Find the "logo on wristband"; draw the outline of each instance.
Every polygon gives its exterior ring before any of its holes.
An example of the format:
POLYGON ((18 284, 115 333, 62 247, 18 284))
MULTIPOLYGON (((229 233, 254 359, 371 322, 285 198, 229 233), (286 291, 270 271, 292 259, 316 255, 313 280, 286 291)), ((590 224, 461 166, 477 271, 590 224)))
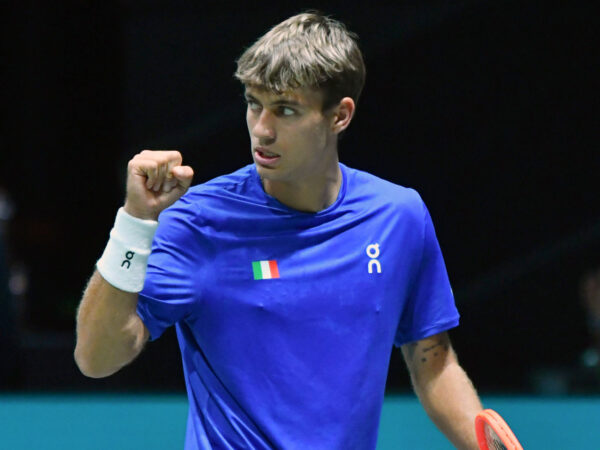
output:
POLYGON ((132 260, 135 254, 135 253, 131 251, 127 251, 125 255, 125 257, 126 259, 122 261, 121 267, 124 267, 126 264, 126 268, 129 269, 131 264, 131 260, 132 260))

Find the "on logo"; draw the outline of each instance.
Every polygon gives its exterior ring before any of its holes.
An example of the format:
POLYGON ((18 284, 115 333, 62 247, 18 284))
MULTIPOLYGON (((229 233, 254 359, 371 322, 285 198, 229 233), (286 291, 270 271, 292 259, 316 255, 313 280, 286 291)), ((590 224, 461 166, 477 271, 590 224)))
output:
POLYGON ((382 271, 381 263, 376 259, 380 256, 379 244, 375 244, 370 244, 368 247, 367 245, 366 252, 370 259, 371 258, 368 264, 368 273, 372 275, 374 266, 377 270, 377 273, 381 273, 382 271))
POLYGON ((126 268, 129 269, 131 264, 131 260, 132 260, 135 254, 135 253, 131 251, 127 251, 125 255, 125 257, 126 259, 122 261, 121 267, 124 267, 126 264, 126 268))

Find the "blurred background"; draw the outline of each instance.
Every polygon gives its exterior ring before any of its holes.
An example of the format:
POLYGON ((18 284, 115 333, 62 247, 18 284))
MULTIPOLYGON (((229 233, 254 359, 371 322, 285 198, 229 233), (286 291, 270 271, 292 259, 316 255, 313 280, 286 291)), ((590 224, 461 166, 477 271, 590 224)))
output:
MULTIPOLYGON (((179 149, 195 171, 196 184, 251 163, 241 88, 233 77, 236 57, 267 29, 291 15, 313 7, 344 21, 358 35, 367 63, 367 81, 355 120, 340 144, 341 162, 419 191, 431 211, 462 317, 461 326, 450 333, 462 363, 481 392, 546 395, 600 393, 600 238, 597 56, 598 28, 592 19, 592 2, 477 1, 317 2, 261 2, 135 1, 131 0, 91 2, 2 1, 3 106, 0 147, 0 390, 7 392, 94 391, 184 392, 179 352, 173 331, 148 346, 138 361, 110 379, 86 380, 73 365, 74 317, 81 293, 107 240, 117 208, 123 204, 126 161, 143 149, 179 149)), ((398 350, 392 356, 387 388, 389 393, 409 392, 411 386, 398 350)))

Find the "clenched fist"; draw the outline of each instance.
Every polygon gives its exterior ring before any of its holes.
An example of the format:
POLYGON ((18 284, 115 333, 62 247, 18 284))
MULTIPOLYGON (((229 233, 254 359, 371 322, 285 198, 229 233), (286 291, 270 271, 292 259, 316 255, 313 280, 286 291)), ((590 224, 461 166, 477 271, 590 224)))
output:
POLYGON ((159 214, 182 196, 190 186, 193 176, 193 171, 191 167, 182 165, 182 155, 177 151, 154 151, 144 150, 128 162, 127 193, 124 209, 130 215, 143 219, 157 220, 159 214))

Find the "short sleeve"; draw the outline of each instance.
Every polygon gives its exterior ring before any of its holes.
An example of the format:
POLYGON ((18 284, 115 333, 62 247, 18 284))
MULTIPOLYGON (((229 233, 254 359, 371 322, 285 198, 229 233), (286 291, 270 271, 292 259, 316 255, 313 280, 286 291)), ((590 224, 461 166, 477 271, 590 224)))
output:
POLYGON ((456 307, 446 268, 430 215, 425 205, 421 202, 423 210, 422 241, 422 254, 416 256, 418 264, 399 322, 395 339, 395 345, 399 346, 431 336, 457 326, 459 321, 459 314, 456 307))
POLYGON ((138 298, 137 312, 140 317, 150 332, 151 340, 155 340, 162 335, 166 328, 186 318, 191 312, 193 306, 199 295, 197 278, 195 274, 199 255, 193 217, 185 208, 174 206, 161 214, 148 263, 144 287, 138 298))

